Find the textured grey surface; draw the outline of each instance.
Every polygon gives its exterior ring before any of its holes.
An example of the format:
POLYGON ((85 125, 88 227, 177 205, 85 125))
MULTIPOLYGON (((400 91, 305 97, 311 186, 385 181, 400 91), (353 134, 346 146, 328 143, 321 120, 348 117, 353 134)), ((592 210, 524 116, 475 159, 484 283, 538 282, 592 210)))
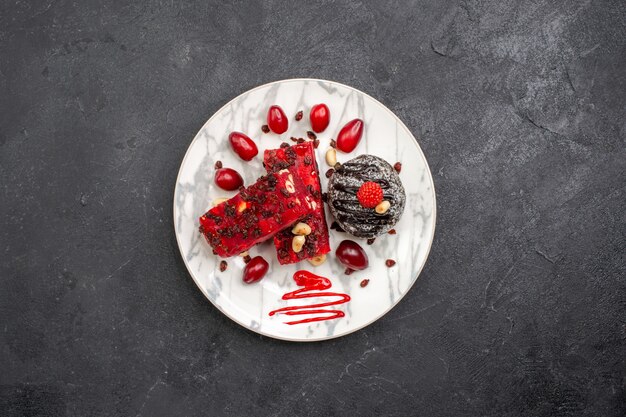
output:
POLYGON ((244 2, 225 5, 207 1, 118 2, 102 6, 99 1, 4 2, 0 7, 0 408, 1 416, 62 415, 278 415, 347 415, 620 416, 626 414, 624 358, 626 354, 625 213, 626 7, 624 1, 417 1, 386 6, 377 1, 289 5, 285 2, 244 2), (300 76, 333 79, 366 91, 391 108, 419 138, 432 169, 438 194, 438 224, 434 246, 423 274, 406 298, 389 315, 359 333, 329 342, 299 345, 259 337, 223 317, 194 286, 177 252, 172 223, 172 194, 177 170, 188 143, 207 118, 230 98, 254 86, 273 80, 300 76))

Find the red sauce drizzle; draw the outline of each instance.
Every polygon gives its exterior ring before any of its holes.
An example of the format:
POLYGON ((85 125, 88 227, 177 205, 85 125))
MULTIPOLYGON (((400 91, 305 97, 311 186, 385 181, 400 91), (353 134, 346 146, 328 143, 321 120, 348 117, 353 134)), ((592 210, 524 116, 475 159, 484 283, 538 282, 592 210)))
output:
POLYGON ((345 312, 338 310, 321 308, 345 303, 350 301, 350 296, 346 294, 330 292, 323 292, 332 287, 331 281, 324 277, 319 276, 307 271, 301 270, 294 273, 294 280, 298 286, 305 287, 282 295, 282 300, 301 299, 306 298, 335 296, 341 298, 335 301, 306 305, 294 306, 281 308, 270 312, 269 317, 278 314, 284 314, 289 316, 310 314, 322 314, 324 315, 305 319, 288 322, 284 323, 290 325, 341 318, 345 316, 345 312))

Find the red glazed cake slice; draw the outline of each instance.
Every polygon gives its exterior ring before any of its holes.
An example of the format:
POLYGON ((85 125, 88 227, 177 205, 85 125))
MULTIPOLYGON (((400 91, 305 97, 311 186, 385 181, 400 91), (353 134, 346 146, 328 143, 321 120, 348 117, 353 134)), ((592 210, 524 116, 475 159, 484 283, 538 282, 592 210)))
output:
POLYGON ((330 252, 328 229, 324 212, 324 206, 322 201, 318 167, 312 142, 307 142, 291 146, 282 146, 278 149, 266 150, 264 154, 264 164, 268 172, 275 172, 287 168, 303 181, 307 189, 307 200, 313 208, 312 212, 299 221, 310 226, 311 232, 306 238, 305 243, 301 251, 297 253, 293 251, 292 246, 293 235, 290 228, 278 233, 274 238, 277 255, 280 264, 287 264, 322 255, 330 252))
POLYGON ((227 257, 239 254, 255 245, 270 238, 283 229, 288 228, 302 217, 311 212, 312 204, 306 199, 310 198, 308 190, 301 180, 295 176, 288 170, 284 169, 260 178, 256 183, 246 188, 241 188, 239 194, 228 200, 212 208, 200 218, 200 231, 218 256, 227 257))

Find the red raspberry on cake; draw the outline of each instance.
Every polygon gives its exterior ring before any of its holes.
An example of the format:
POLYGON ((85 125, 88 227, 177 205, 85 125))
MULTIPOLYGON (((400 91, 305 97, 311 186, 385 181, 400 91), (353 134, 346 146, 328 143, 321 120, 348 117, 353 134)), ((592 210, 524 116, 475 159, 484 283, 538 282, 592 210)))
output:
POLYGON ((363 184, 359 189, 357 193, 357 197, 361 205, 366 208, 375 208, 383 199, 383 191, 380 185, 372 181, 368 181, 363 184))
MULTIPOLYGON (((308 192, 306 200, 313 208, 311 213, 301 219, 294 229, 288 228, 278 233, 274 238, 277 255, 280 264, 290 264, 306 259, 316 258, 330 252, 328 228, 324 211, 324 204, 322 200, 321 187, 313 142, 306 142, 291 146, 265 151, 264 158, 264 163, 268 172, 273 172, 287 168, 302 180, 308 192), (293 245, 294 235, 299 234, 298 227, 304 227, 304 242, 301 248, 297 245, 293 245)), ((296 238, 302 240, 302 237, 296 238)))

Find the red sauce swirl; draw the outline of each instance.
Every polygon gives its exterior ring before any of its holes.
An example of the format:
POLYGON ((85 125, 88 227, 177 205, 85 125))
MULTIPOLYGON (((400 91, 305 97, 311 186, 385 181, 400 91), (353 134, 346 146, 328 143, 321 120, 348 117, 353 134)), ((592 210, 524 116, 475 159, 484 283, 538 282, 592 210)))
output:
POLYGON ((281 299, 286 300, 321 297, 340 297, 335 301, 305 305, 286 307, 271 311, 268 315, 282 314, 290 316, 314 314, 323 314, 320 316, 312 317, 300 320, 286 322, 284 323, 290 325, 335 319, 346 316, 344 312, 340 310, 322 308, 335 305, 339 305, 350 301, 350 296, 346 294, 330 292, 325 291, 333 286, 330 280, 307 271, 301 270, 294 273, 294 280, 298 286, 304 287, 283 295, 281 299))

